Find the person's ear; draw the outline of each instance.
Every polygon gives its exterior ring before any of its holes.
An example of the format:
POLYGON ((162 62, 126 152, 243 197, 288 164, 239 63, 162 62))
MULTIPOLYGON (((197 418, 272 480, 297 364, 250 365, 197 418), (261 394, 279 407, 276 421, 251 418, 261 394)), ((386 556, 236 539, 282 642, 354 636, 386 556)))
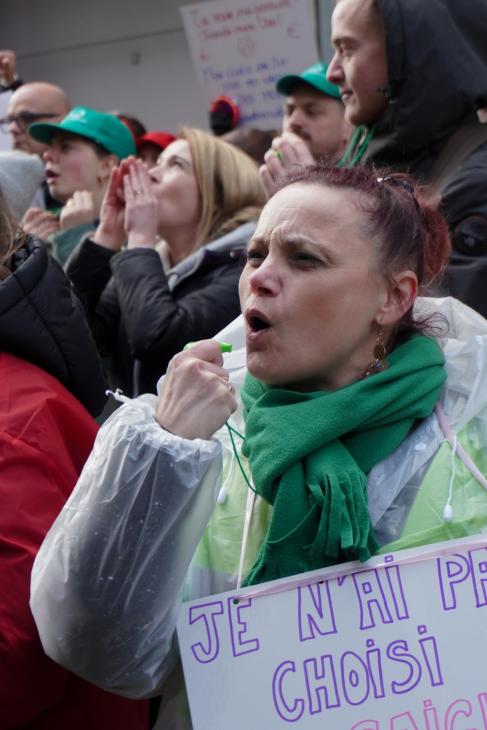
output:
POLYGON ((119 161, 115 155, 107 155, 100 158, 99 159, 97 178, 99 183, 103 184, 107 183, 111 173, 111 170, 118 165, 119 161))
POLYGON ((376 314, 376 322, 382 326, 395 325, 413 305, 418 292, 418 282, 416 274, 410 270, 405 270, 396 275, 387 283, 384 294, 384 299, 376 314))

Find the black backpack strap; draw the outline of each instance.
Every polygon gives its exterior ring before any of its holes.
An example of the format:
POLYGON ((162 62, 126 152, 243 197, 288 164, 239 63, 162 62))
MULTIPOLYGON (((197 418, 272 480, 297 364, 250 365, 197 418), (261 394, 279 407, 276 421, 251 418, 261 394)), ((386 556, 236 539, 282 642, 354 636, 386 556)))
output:
POLYGON ((481 123, 477 120, 470 120, 455 131, 450 137, 442 149, 439 155, 434 162, 427 179, 427 183, 434 188, 441 191, 444 187, 446 182, 470 154, 487 141, 487 123, 481 123))

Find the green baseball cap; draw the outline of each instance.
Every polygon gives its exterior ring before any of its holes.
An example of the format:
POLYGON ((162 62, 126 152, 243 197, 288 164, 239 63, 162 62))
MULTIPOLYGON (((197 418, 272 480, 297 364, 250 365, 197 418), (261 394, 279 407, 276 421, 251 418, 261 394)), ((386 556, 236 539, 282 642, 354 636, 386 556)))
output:
POLYGON ((304 83, 309 85, 326 95, 341 101, 340 91, 338 87, 330 83, 326 78, 327 68, 327 64, 320 62, 309 67, 299 75, 287 75, 282 77, 277 81, 276 90, 281 94, 286 96, 291 94, 293 89, 297 84, 304 83))
POLYGON ((33 138, 45 144, 49 144, 54 134, 60 131, 64 131, 79 135, 97 143, 109 152, 121 159, 136 153, 135 141, 129 129, 114 115, 100 112, 84 106, 76 106, 64 117, 60 123, 46 123, 40 122, 30 125, 28 131, 33 138))

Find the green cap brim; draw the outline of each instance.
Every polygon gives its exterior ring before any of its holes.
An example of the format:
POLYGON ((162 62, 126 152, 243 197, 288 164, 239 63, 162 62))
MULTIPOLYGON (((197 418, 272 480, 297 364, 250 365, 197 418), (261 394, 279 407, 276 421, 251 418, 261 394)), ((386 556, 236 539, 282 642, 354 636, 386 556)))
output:
POLYGON ((313 76, 297 75, 288 75, 279 79, 276 84, 276 90, 281 94, 285 96, 291 95, 296 86, 304 84, 326 95, 339 101, 341 100, 339 88, 329 82, 323 74, 322 78, 315 74, 313 76))
POLYGON ((40 122, 30 125, 28 132, 35 139, 45 144, 50 144, 54 135, 59 132, 65 132, 75 134, 83 138, 100 145, 110 153, 122 159, 132 154, 136 154, 135 142, 127 128, 126 140, 117 140, 116 143, 99 134, 96 130, 89 129, 86 124, 75 119, 70 119, 57 123, 46 123, 40 122))
POLYGON ((38 123, 31 124, 28 129, 29 134, 36 140, 45 144, 49 144, 52 138, 57 131, 65 129, 60 126, 60 124, 51 123, 47 123, 37 122, 38 123))
POLYGON ((106 146, 102 140, 98 136, 95 131, 86 128, 86 124, 73 120, 63 121, 59 123, 48 123, 38 122, 31 125, 28 130, 29 134, 35 139, 45 144, 49 144, 54 136, 57 132, 66 132, 78 135, 93 142, 106 146))
POLYGON ((276 85, 276 89, 280 94, 288 96, 291 93, 293 88, 299 84, 306 83, 300 76, 296 75, 288 75, 279 79, 276 85))

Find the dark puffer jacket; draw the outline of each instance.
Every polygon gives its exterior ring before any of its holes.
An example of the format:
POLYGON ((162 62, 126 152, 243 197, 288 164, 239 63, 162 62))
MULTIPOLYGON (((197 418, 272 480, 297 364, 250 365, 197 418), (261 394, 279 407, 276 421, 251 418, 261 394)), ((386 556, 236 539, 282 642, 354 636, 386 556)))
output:
POLYGON ((0 727, 18 730, 105 730, 114 726, 120 730, 146 730, 148 723, 148 703, 131 701, 103 691, 56 664, 44 653, 29 605, 29 593, 32 565, 43 539, 70 495, 93 445, 98 426, 88 411, 95 415, 102 409, 105 400, 103 375, 96 348, 83 313, 59 264, 49 257, 43 244, 35 238, 28 238, 24 247, 13 256, 11 274, 0 283, 0 727))
POLYGON ((101 353, 110 356, 109 377, 111 387, 120 387, 126 395, 133 396, 145 392, 155 392, 157 380, 164 373, 171 358, 190 341, 212 337, 240 314, 238 282, 243 264, 242 254, 255 229, 255 223, 250 222, 240 226, 230 233, 204 246, 185 259, 165 275, 159 254, 153 249, 138 248, 115 253, 86 239, 67 262, 67 270, 77 292, 85 306, 95 339, 101 353))
MULTIPOLYGON (((487 125, 479 125, 475 109, 487 105, 487 2, 480 0, 376 0, 384 20, 386 30, 390 103, 376 126, 374 137, 362 160, 399 169, 407 169, 426 182, 434 172, 433 165, 450 138, 459 127, 470 121, 487 141, 487 125)), ((487 278, 487 144, 480 141, 479 147, 457 162, 438 186, 442 196, 443 206, 452 234, 453 251, 446 284, 450 293, 487 317, 487 293, 485 289, 487 278)))
POLYGON ((81 304, 73 294, 65 275, 58 263, 48 255, 45 246, 40 240, 30 236, 23 247, 12 258, 12 274, 0 283, 0 350, 21 358, 41 368, 59 380, 85 407, 94 417, 100 413, 105 402, 105 381, 99 358, 81 304))

